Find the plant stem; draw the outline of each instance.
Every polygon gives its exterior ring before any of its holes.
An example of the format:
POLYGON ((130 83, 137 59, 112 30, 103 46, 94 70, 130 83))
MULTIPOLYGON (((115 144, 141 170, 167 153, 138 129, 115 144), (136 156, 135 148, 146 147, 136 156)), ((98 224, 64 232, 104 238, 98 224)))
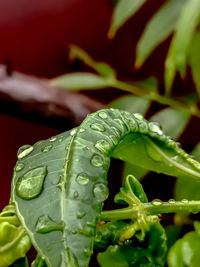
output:
MULTIPOLYGON (((164 213, 168 213, 187 212, 194 212, 192 213, 200 212, 200 201, 191 201, 184 200, 180 201, 176 201, 175 203, 163 202, 157 202, 157 204, 155 204, 155 202, 142 203, 142 210, 148 215, 156 215, 164 213)), ((101 216, 101 220, 106 221, 117 220, 132 219, 136 219, 138 215, 138 209, 137 205, 133 205, 126 208, 119 209, 108 211, 102 211, 101 216)))
POLYGON ((116 80, 113 80, 110 85, 111 86, 115 88, 123 90, 127 92, 132 93, 138 96, 147 98, 151 100, 155 101, 161 104, 167 105, 176 108, 183 109, 187 111, 192 115, 197 116, 195 117, 200 117, 200 111, 196 105, 195 104, 191 104, 184 102, 180 101, 180 100, 163 95, 161 95, 155 91, 148 90, 144 88, 140 87, 120 81, 116 80))

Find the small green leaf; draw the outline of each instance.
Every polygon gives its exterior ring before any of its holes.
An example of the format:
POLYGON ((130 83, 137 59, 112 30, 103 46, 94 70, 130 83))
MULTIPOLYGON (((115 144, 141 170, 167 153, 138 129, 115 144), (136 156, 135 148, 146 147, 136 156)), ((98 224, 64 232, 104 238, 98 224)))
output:
POLYGON ((168 266, 171 267, 197 267, 199 266, 200 258, 200 252, 199 254, 200 248, 200 236, 195 232, 189 232, 189 233, 185 235, 182 239, 180 239, 173 245, 169 251, 168 256, 168 266))
POLYGON ((109 102, 108 108, 115 108, 128 111, 132 113, 138 113, 145 114, 150 105, 150 100, 144 98, 132 96, 133 95, 126 95, 128 96, 123 96, 116 99, 110 103, 109 102))
POLYGON ((179 15, 185 2, 185 0, 171 0, 169 1, 168 1, 161 7, 159 11, 158 10, 149 22, 148 22, 146 27, 138 43, 136 53, 136 61, 135 65, 136 67, 140 67, 153 50, 172 33, 175 28, 176 23, 179 15))
POLYGON ((110 30, 109 28, 108 36, 109 38, 113 38, 115 35, 117 31, 127 20, 133 16, 146 1, 147 0, 119 0, 114 8, 114 9, 111 21, 110 30))
POLYGON ((113 246, 109 246, 105 252, 98 254, 98 259, 100 266, 105 267, 115 266, 117 267, 134 266, 147 267, 164 266, 166 259, 167 248, 166 243, 166 238, 165 231, 158 221, 157 223, 152 224, 146 238, 146 242, 142 243, 141 242, 141 246, 137 245, 136 247, 133 242, 134 241, 129 241, 128 243, 121 246, 117 245, 113 246))
POLYGON ((113 221, 111 222, 105 223, 105 224, 99 227, 97 227, 97 230, 95 238, 94 249, 97 250, 105 248, 112 244, 113 245, 117 243, 118 243, 119 239, 120 233, 123 229, 128 223, 123 221, 113 221))
POLYGON ((115 197, 115 202, 117 203, 126 202, 130 205, 136 204, 136 205, 141 203, 139 202, 146 202, 148 201, 145 193, 142 186, 138 180, 132 175, 128 175, 125 180, 125 186, 121 188, 120 187, 120 191, 115 197))
POLYGON ((31 245, 30 239, 23 228, 21 226, 17 227, 7 222, 1 222, 0 225, 0 267, 6 267, 12 264, 17 260, 25 256, 27 252, 30 248, 32 244, 31 245))
POLYGON ((101 62, 97 62, 92 59, 84 50, 74 45, 71 45, 70 47, 70 51, 69 56, 72 60, 76 58, 80 59, 81 60, 86 64, 92 68, 96 71, 101 75, 105 77, 110 77, 114 78, 116 77, 116 73, 114 69, 109 65, 105 63, 101 62))
POLYGON ((44 259, 38 254, 37 254, 36 258, 32 264, 31 267, 47 267, 47 266, 44 259))
POLYGON ((62 88, 72 90, 74 91, 87 89, 98 89, 107 87, 111 86, 109 84, 109 80, 98 75, 91 73, 81 72, 83 73, 77 72, 75 73, 71 73, 60 76, 52 80, 52 84, 56 86, 58 86, 62 88))
POLYGON ((189 62, 191 69, 192 76, 195 84, 198 95, 200 96, 200 74, 199 76, 200 70, 200 55, 199 51, 200 43, 200 32, 197 32, 194 36, 192 41, 191 44, 189 52, 189 62))
MULTIPOLYGON (((177 180, 175 188, 175 196, 176 200, 186 199, 191 200, 199 200, 200 198, 200 183, 194 180, 189 180, 185 178, 183 178, 177 180)), ((191 153, 194 157, 195 155, 196 160, 200 161, 200 142, 191 153)))
POLYGON ((168 135, 174 138, 178 138, 182 133, 187 125, 191 116, 190 117, 190 113, 184 110, 179 110, 170 108, 166 108, 158 112, 154 115, 151 117, 150 121, 153 121, 159 123, 161 126, 166 135, 168 135))

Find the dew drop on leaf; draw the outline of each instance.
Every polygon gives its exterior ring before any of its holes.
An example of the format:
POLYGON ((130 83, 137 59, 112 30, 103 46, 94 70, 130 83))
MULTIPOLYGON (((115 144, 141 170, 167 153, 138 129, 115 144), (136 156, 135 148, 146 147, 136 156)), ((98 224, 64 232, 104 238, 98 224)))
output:
POLYGON ((57 138, 55 137, 53 137, 48 141, 52 142, 56 141, 57 138))
POLYGON ((85 132, 85 129, 81 128, 79 130, 80 134, 81 133, 85 132))
POLYGON ((96 131, 103 132, 105 131, 105 127, 102 125, 98 123, 94 123, 90 125, 90 128, 96 131))
POLYGON ((109 193, 108 188, 105 184, 99 183, 97 184, 95 184, 93 190, 94 195, 96 199, 96 200, 101 202, 107 199, 109 193))
POLYGON ((51 150, 52 149, 52 145, 49 145, 44 147, 40 150, 43 152, 47 152, 51 150))
POLYGON ((106 153, 109 152, 110 148, 110 144, 105 140, 102 139, 102 140, 97 141, 97 143, 95 145, 96 148, 102 152, 106 153))
POLYGON ((77 129, 73 129, 70 133, 71 136, 74 136, 76 133, 77 129))
POLYGON ((152 202, 152 204, 156 206, 160 206, 162 203, 162 201, 158 199, 154 199, 152 202))
POLYGON ((81 173, 77 175, 79 176, 76 177, 76 182, 81 185, 84 185, 88 184, 89 180, 89 176, 85 173, 81 173))
POLYGON ((16 192, 18 196, 24 199, 31 199, 37 197, 41 192, 43 188, 43 186, 44 180, 47 174, 47 167, 39 167, 32 169, 20 177, 18 179, 16 185, 16 192))
POLYGON ((169 199, 168 202, 170 204, 175 204, 177 202, 173 199, 169 199))
POLYGON ((163 132, 160 128, 156 123, 150 122, 149 125, 149 127, 151 131, 156 133, 160 135, 164 134, 163 133, 163 132))
POLYGON ((95 167, 100 167, 104 164, 104 160, 102 156, 95 154, 94 154, 91 159, 91 164, 95 167))
POLYGON ((47 233, 53 231, 63 231, 64 227, 64 223, 62 222, 58 222, 60 223, 53 221, 55 220, 51 220, 53 219, 47 215, 41 215, 38 219, 36 223, 36 232, 41 233, 47 233))
POLYGON ((32 147, 34 146, 28 145, 22 145, 24 146, 20 147, 17 153, 17 155, 18 159, 22 159, 23 158, 32 152, 34 148, 32 147))
POLYGON ((107 119, 108 116, 106 112, 102 111, 98 113, 99 117, 103 119, 107 119))
POLYGON ((78 212, 77 215, 77 219, 81 219, 87 214, 84 212, 78 212))
POLYGON ((185 204, 189 202, 188 201, 187 199, 182 199, 181 202, 185 204))
POLYGON ((79 195, 78 191, 74 191, 73 198, 74 196, 74 200, 75 199, 79 197, 79 195))
POLYGON ((134 113, 134 117, 139 120, 143 120, 145 118, 139 113, 134 113))
POLYGON ((25 166, 24 163, 20 162, 22 163, 18 163, 15 168, 15 170, 16 172, 21 171, 24 167, 25 166))

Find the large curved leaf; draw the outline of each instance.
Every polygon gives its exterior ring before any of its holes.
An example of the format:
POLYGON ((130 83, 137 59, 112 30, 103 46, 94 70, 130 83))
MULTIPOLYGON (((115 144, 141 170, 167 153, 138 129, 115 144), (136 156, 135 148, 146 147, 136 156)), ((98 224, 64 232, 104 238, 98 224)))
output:
POLYGON ((111 157, 118 158, 147 169, 172 175, 200 179, 200 164, 188 156, 177 144, 164 134, 158 126, 152 122, 148 123, 140 114, 132 114, 128 112, 111 109, 105 109, 89 115, 78 128, 49 139, 37 143, 33 146, 23 146, 18 153, 18 161, 16 165, 12 183, 12 200, 15 204, 18 217, 29 235, 33 244, 39 253, 45 260, 48 266, 53 267, 63 266, 82 267, 88 266, 93 247, 96 232, 96 228, 102 208, 103 201, 108 197, 107 176, 111 157))

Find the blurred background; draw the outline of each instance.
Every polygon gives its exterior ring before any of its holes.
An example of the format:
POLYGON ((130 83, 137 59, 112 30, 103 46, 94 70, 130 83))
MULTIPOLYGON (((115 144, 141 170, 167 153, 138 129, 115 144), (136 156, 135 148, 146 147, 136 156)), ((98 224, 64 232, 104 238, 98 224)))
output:
MULTIPOLYGON (((198 160, 199 154, 198 146, 200 130, 199 124, 200 56, 198 52, 200 47, 199 28, 199 21, 200 7, 198 3, 189 6, 189 1, 155 0, 132 1, 115 0, 50 0, 36 1, 17 0, 0 0, 0 7, 0 122, 1 126, 0 137, 0 147, 1 169, 0 190, 1 196, 0 209, 8 203, 10 192, 10 184, 15 163, 17 150, 22 144, 31 144, 59 133, 80 124, 87 114, 107 106, 125 109, 130 111, 143 113, 149 119, 160 122, 166 133, 183 143, 183 148, 190 152, 195 148, 195 154, 198 160), (191 10, 186 15, 186 10, 191 10)), ((161 198, 165 200, 173 196, 175 179, 169 177, 162 182, 155 173, 151 180, 144 180, 144 187, 151 191, 149 198, 161 198)), ((135 175, 141 178, 147 174, 144 170, 134 169, 135 175)), ((176 190, 175 195, 177 199, 185 197, 180 188, 176 190)), ((125 165, 123 169, 123 175, 130 172, 131 166, 125 165)), ((186 197, 190 198, 190 191, 186 197)), ((181 188, 186 185, 177 185, 181 188)))

